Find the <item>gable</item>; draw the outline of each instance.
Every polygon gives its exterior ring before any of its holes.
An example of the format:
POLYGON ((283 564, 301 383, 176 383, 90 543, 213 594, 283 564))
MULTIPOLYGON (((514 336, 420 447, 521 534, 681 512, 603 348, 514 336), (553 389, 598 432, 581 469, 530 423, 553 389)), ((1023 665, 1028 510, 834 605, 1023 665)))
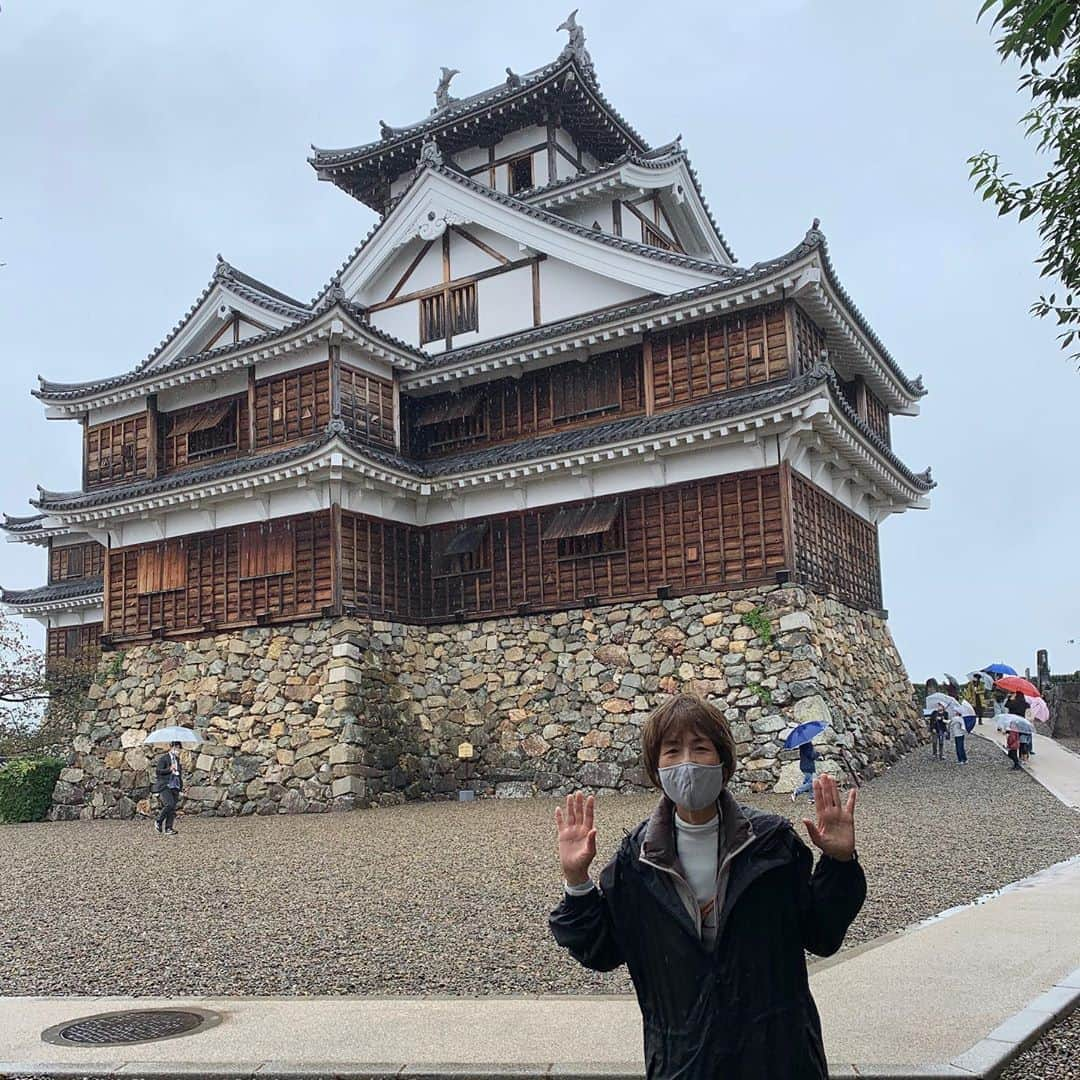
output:
POLYGON ((340 285, 350 299, 363 304, 371 294, 373 285, 392 266, 400 275, 409 264, 401 259, 401 250, 418 238, 425 241, 438 239, 449 226, 464 226, 477 237, 486 231, 501 239, 500 253, 517 259, 525 252, 558 259, 639 290, 637 294, 650 293, 666 295, 723 278, 726 268, 714 262, 672 256, 569 222, 545 210, 533 209, 435 165, 423 168, 414 183, 339 276, 340 285))
POLYGON ((482 226, 450 224, 434 239, 417 238, 407 243, 353 298, 366 307, 372 326, 432 353, 496 338, 648 295, 644 290, 522 246, 510 238, 482 226))

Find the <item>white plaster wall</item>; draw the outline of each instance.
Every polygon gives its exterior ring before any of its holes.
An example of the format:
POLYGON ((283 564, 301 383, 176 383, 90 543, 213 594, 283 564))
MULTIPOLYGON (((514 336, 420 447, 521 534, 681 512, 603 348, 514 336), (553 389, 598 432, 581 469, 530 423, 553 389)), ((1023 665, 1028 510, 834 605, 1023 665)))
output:
MULTIPOLYGON (((264 333, 264 329, 245 320, 241 319, 239 322, 239 339, 242 340, 264 333)), ((227 343, 227 339, 223 339, 218 343, 223 344, 227 343)))
POLYGON ((559 260, 547 259, 540 264, 541 315, 543 324, 647 295, 643 290, 581 269, 559 260))
POLYGON ((280 374, 287 371, 311 366, 320 363, 328 363, 328 341, 322 340, 309 346, 291 351, 283 355, 258 361, 255 366, 256 378, 261 379, 280 374))
POLYGON ((415 176, 415 169, 409 169, 391 182, 390 189, 390 196, 393 198, 402 193, 411 183, 415 176))
POLYGON ((598 221, 602 230, 606 233, 613 234, 612 197, 601 199, 592 199, 580 201, 567 206, 553 208, 552 211, 570 220, 575 221, 587 227, 592 227, 594 221, 598 221))
POLYGON ((476 335, 461 335, 455 338, 455 347, 466 344, 466 338, 473 337, 477 340, 485 340, 532 327, 532 267, 526 266, 516 270, 486 278, 477 283, 478 320, 479 330, 476 335))
POLYGON ((393 368, 388 362, 369 356, 367 352, 353 344, 347 342, 342 344, 340 351, 341 361, 349 366, 392 381, 393 375, 393 368))
MULTIPOLYGON (((405 245, 390 261, 387 265, 354 295, 353 299, 362 304, 372 304, 384 301, 397 284, 425 242, 417 238, 405 245)), ((440 239, 435 241, 402 286, 400 293, 406 294, 425 289, 442 282, 442 248, 440 239)))
MULTIPOLYGON (((404 304, 382 309, 371 314, 370 319, 372 325, 412 345, 419 346, 419 322, 418 301, 412 301, 404 304)), ((433 352, 442 347, 437 341, 423 345, 424 351, 433 352)))
POLYGON ((169 412, 214 399, 247 391, 247 376, 244 368, 230 373, 199 380, 191 383, 161 391, 158 395, 158 409, 162 412, 169 412))
MULTIPOLYGON (((486 166, 489 160, 489 154, 486 147, 471 147, 454 154, 454 162, 465 172, 482 166, 486 166)), ((478 174, 473 178, 479 182, 487 183, 487 174, 478 174)))
POLYGON ((37 621, 53 629, 57 629, 103 622, 103 610, 101 606, 80 609, 57 612, 45 617, 37 617, 37 621))
POLYGON ((57 549, 82 544, 88 542, 91 538, 88 534, 81 532, 73 532, 53 538, 52 545, 52 549, 57 549))
POLYGON ((112 421, 144 412, 146 408, 146 397, 145 396, 89 410, 87 422, 90 426, 112 421))

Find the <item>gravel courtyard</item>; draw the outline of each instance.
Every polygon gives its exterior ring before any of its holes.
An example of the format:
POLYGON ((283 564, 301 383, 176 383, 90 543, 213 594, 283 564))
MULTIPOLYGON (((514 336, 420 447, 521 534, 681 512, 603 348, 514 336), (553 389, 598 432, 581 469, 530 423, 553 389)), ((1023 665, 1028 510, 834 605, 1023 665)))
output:
MULTIPOLYGON (((158 837, 148 822, 97 821, 0 827, 0 984, 7 995, 88 994, 438 994, 631 992, 625 970, 603 975, 582 970, 552 942, 545 919, 561 893, 553 825, 554 799, 419 804, 342 814, 232 819, 179 818, 177 838, 158 837)), ((933 760, 923 748, 860 791, 857 846, 870 883, 868 902, 849 934, 848 946, 909 924, 1080 852, 1080 821, 1026 775, 1010 774, 999 750, 973 738, 968 768, 933 760)), ((610 856, 624 833, 652 810, 651 795, 599 799, 597 869, 610 856)), ((757 796, 754 805, 792 816, 801 813, 785 796, 757 796)))

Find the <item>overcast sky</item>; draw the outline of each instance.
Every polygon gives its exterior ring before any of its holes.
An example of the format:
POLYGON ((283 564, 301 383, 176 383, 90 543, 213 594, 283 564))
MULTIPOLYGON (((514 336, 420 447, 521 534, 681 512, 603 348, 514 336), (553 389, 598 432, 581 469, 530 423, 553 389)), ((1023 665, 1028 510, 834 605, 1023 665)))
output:
MULTIPOLYGON (((861 0, 769 0, 649 4, 584 0, 579 15, 604 93, 646 139, 657 145, 681 133, 722 231, 744 265, 785 252, 819 216, 841 280, 907 374, 922 374, 929 390, 920 418, 894 420, 894 445, 909 466, 934 469, 933 509, 889 518, 881 528, 884 589, 891 627, 913 678, 1005 660, 1022 670, 1046 646, 1055 670, 1080 668, 1080 611, 1075 540, 1080 521, 1074 461, 1080 378, 1057 350, 1052 326, 1026 313, 1040 289, 1035 228, 1001 219, 973 194, 964 160, 982 147, 995 150, 1023 177, 1040 165, 1015 123, 1023 110, 1014 67, 1000 65, 987 23, 975 24, 979 0, 880 2, 861 0)), ((461 69, 452 90, 461 97, 555 58, 566 38, 555 30, 572 2, 458 3, 216 0, 4 0, 0 21, 0 297, 0 436, 5 453, 0 510, 23 514, 36 484, 66 491, 80 483, 79 426, 49 421, 29 392, 38 372, 59 380, 89 379, 132 369, 181 317, 209 279, 216 255, 304 300, 313 295, 374 223, 371 211, 315 176, 305 159, 310 145, 348 146, 378 137, 378 120, 406 124, 428 113, 441 64, 461 69)), ((0 546, 0 582, 9 588, 45 582, 45 554, 33 546, 0 546)))

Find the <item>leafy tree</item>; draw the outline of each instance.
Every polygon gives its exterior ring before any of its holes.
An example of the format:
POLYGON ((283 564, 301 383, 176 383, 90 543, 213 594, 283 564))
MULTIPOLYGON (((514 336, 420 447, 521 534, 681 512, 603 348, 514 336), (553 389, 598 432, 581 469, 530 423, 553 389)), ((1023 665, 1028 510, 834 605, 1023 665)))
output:
POLYGON ((93 663, 76 661, 49 661, 29 645, 20 629, 10 616, 0 614, 0 755, 6 756, 51 750, 65 745, 94 668, 93 663))
MULTIPOLYGON (((1080 66, 1080 5, 1074 0, 984 0, 978 18, 998 8, 992 25, 1003 33, 996 47, 1003 60, 1014 58, 1023 66, 1018 88, 1029 93, 1033 105, 1021 119, 1028 137, 1036 138, 1038 151, 1053 159, 1045 178, 1025 184, 1002 170, 998 155, 984 151, 970 158, 971 176, 983 198, 996 204, 1000 215, 1016 213, 1021 221, 1035 216, 1043 248, 1036 261, 1042 276, 1059 282, 1064 294, 1060 300, 1057 292, 1041 296, 1031 307, 1031 313, 1042 318, 1052 314, 1062 328, 1059 336, 1063 349, 1071 348, 1080 331, 1080 308, 1073 299, 1080 294, 1080 66)), ((1070 354, 1074 361, 1080 360, 1080 348, 1070 354)))

